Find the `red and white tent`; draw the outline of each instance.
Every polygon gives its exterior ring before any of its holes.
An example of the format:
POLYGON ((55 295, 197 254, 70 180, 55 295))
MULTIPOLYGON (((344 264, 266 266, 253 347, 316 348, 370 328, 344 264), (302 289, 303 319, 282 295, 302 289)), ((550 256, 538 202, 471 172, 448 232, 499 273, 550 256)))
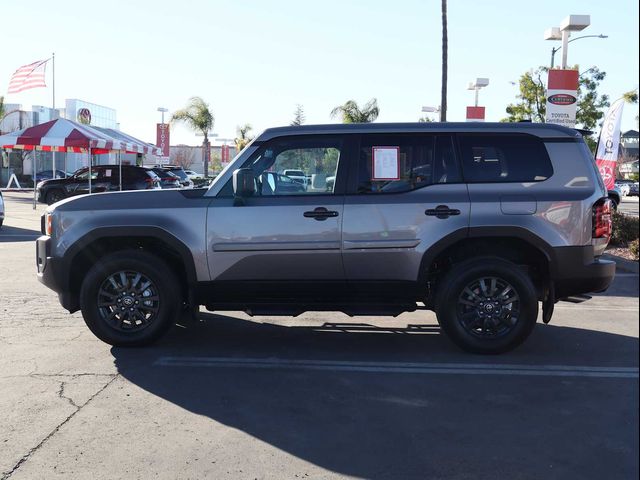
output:
POLYGON ((107 129, 100 129, 78 123, 65 119, 57 119, 48 122, 0 136, 0 148, 77 153, 88 152, 95 154, 102 154, 117 151, 125 153, 147 153, 161 156, 161 150, 157 147, 143 142, 125 134, 107 129))

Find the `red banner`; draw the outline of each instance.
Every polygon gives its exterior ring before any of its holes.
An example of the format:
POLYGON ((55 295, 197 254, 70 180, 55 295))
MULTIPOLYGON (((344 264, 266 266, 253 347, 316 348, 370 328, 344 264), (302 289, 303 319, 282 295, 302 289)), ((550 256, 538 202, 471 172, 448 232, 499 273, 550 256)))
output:
POLYGON ((227 145, 222 145, 221 148, 221 164, 225 164, 229 162, 229 146, 227 145))
POLYGON ((170 135, 169 124, 157 124, 157 137, 156 144, 162 151, 162 155, 166 157, 170 157, 170 135))

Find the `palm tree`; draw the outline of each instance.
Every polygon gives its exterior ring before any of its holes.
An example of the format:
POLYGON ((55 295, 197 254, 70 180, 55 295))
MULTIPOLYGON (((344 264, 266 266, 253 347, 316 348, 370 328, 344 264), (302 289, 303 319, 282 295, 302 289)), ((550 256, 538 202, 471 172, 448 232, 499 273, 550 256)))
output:
POLYGON ((447 0, 442 0, 441 4, 442 16, 442 85, 441 96, 440 115, 440 119, 442 122, 446 122, 447 102, 447 80, 448 58, 448 45, 447 22, 447 0))
POLYGON ((252 130, 252 126, 249 124, 245 124, 242 126, 237 126, 237 136, 234 140, 236 147, 236 151, 239 152, 245 148, 247 144, 253 140, 253 137, 249 136, 249 132, 252 130))
POLYGON ((362 109, 358 105, 354 100, 350 100, 343 104, 334 108, 331 113, 332 118, 340 115, 343 123, 347 124, 350 123, 370 123, 376 120, 379 114, 379 108, 377 104, 377 99, 374 98, 366 103, 362 109))
POLYGON ((184 122, 192 130, 204 136, 203 147, 203 152, 204 174, 207 178, 209 169, 209 156, 207 151, 210 147, 208 137, 209 132, 213 129, 215 120, 214 116, 210 109, 209 105, 200 97, 194 96, 189 99, 189 102, 185 108, 175 111, 172 116, 170 121, 173 125, 177 122, 184 122))

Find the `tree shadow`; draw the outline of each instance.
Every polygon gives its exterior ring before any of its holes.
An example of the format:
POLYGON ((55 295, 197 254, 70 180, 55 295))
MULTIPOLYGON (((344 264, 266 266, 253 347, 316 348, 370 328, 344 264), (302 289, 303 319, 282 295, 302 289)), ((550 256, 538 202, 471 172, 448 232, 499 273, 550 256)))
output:
POLYGON ((621 366, 638 366, 638 338, 601 332, 539 324, 530 339, 516 351, 496 358, 463 354, 441 336, 434 321, 391 328, 377 327, 363 322, 325 323, 320 320, 313 326, 287 326, 202 312, 199 322, 176 328, 152 349, 111 349, 118 371, 124 378, 143 389, 185 409, 244 432, 283 451, 338 474, 370 478, 636 478, 638 441, 637 380, 487 375, 424 375, 383 371, 314 370, 226 365, 163 365, 162 359, 234 359, 241 363, 253 359, 326 362, 431 363, 621 366))
POLYGON ((40 231, 16 227, 11 226, 4 224, 0 229, 0 243, 13 242, 26 242, 33 241, 41 235, 40 231))

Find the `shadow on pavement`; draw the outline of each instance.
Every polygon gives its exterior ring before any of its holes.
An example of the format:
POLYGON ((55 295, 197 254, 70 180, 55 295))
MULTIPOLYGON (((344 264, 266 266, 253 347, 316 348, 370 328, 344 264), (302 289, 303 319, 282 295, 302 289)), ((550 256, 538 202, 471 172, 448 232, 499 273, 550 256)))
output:
POLYGON ((462 354, 440 335, 438 325, 426 324, 384 329, 362 323, 322 324, 315 326, 284 326, 211 314, 201 314, 201 321, 172 331, 160 344, 148 349, 111 349, 118 370, 124 378, 143 389, 189 411, 244 432, 283 451, 338 474, 374 478, 636 478, 638 442, 637 379, 428 374, 306 370, 279 368, 269 369, 208 366, 163 366, 156 363, 162 356, 183 357, 265 358, 345 361, 483 363, 496 364, 638 366, 638 339, 609 333, 539 324, 531 338, 516 351, 496 358, 462 354))
POLYGON ((24 242, 33 241, 41 235, 40 231, 15 227, 4 224, 0 229, 0 243, 7 242, 24 242))

